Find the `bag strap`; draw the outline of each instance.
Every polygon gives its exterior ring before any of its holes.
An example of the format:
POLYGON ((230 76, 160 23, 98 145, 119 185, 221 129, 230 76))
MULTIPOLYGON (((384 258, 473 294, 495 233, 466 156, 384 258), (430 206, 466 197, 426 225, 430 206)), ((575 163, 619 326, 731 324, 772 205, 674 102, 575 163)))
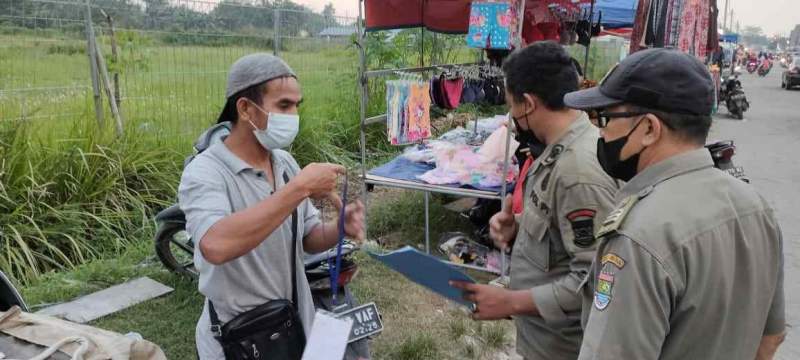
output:
MULTIPOLYGON (((297 256, 296 252, 298 239, 298 213, 296 208, 292 214, 292 219, 291 223, 292 229, 292 242, 291 259, 292 289, 292 302, 296 309, 297 307, 298 296, 297 285, 296 265, 297 260, 297 256)), ((284 171, 283 176, 285 184, 289 183, 290 179, 287 173, 284 171)))
POLYGON ((208 305, 209 315, 211 326, 211 331, 215 339, 221 340, 222 334, 222 325, 218 317, 218 315, 214 308, 212 301, 209 299, 207 299, 208 305))
MULTIPOLYGON (((296 310, 298 307, 297 303, 298 299, 297 280, 296 270, 297 264, 297 252, 296 254, 298 238, 298 213, 297 209, 294 209, 291 220, 292 232, 291 264, 292 292, 292 297, 291 301, 296 310)), ((209 316, 211 324, 211 331, 215 338, 220 339, 222 335, 222 325, 210 299, 208 299, 209 311, 209 316)), ((285 184, 291 180, 285 171, 283 177, 285 184)))

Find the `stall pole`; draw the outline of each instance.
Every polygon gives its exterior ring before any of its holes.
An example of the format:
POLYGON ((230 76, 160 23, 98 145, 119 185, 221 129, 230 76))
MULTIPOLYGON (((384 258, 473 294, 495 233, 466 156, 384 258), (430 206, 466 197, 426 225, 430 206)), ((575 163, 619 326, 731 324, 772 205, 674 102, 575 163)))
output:
POLYGON ((425 221, 425 245, 426 253, 430 254, 430 241, 429 218, 429 199, 430 193, 426 191, 424 194, 425 221))
MULTIPOLYGON (((359 63, 358 85, 360 100, 360 142, 361 162, 362 184, 362 201, 366 209, 368 205, 368 192, 366 180, 366 114, 367 90, 366 63, 366 57, 364 45, 365 30, 362 23, 363 19, 363 4, 364 0, 359 0, 359 15, 357 23, 358 38, 356 44, 359 51, 359 63)), ((364 225, 366 239, 368 233, 367 222, 368 210, 364 214, 365 218, 364 225)))
POLYGON ((425 28, 421 26, 420 50, 419 65, 419 67, 424 67, 424 40, 425 28))
POLYGON ((587 78, 588 72, 588 67, 590 56, 590 51, 592 34, 592 26, 594 23, 594 14, 595 0, 592 0, 590 7, 590 15, 589 17, 590 21, 590 25, 589 42, 586 47, 585 58, 583 70, 585 79, 587 78))
POLYGON ((725 0, 724 14, 723 19, 723 27, 722 25, 723 32, 728 32, 730 28, 728 25, 728 15, 729 1, 727 0, 725 0))
MULTIPOLYGON (((507 190, 506 177, 508 173, 509 164, 511 155, 509 154, 511 137, 510 123, 507 122, 511 119, 507 119, 506 130, 506 142, 504 156, 504 160, 501 190, 501 211, 505 210, 507 190)), ((506 264, 505 249, 501 249, 501 268, 500 275, 502 281, 506 275, 506 264)), ((521 181, 522 177, 521 175, 517 177, 517 181, 521 181)), ((509 112, 508 116, 511 116, 509 112)))

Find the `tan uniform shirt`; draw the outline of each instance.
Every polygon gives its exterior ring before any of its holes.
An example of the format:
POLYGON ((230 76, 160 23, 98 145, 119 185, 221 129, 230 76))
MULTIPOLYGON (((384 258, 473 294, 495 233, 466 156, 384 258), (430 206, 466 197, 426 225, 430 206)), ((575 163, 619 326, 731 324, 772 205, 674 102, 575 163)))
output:
POLYGON ((617 183, 604 172, 597 161, 596 146, 599 134, 584 113, 557 142, 550 144, 531 167, 526 178, 524 211, 518 219, 519 229, 513 250, 510 276, 512 289, 530 289, 541 316, 515 316, 517 331, 517 351, 527 359, 577 359, 581 339, 580 315, 581 309, 581 297, 578 290, 590 267, 595 248, 594 228, 595 218, 602 219, 613 207, 613 198, 618 188, 617 183))
POLYGON ((762 335, 781 333, 784 329, 783 266, 781 233, 771 208, 749 185, 713 167, 713 162, 707 149, 699 149, 666 160, 646 169, 625 186, 617 197, 621 204, 603 224, 597 235, 601 240, 588 286, 583 287, 584 299, 585 334, 580 356, 581 360, 598 359, 754 359, 762 335))

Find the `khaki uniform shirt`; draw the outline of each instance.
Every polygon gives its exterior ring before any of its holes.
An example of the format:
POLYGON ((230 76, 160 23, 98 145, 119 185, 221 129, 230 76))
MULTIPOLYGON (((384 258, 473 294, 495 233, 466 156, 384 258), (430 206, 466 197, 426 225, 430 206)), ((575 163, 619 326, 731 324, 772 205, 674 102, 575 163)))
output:
POLYGON ((526 178, 524 212, 518 217, 519 229, 514 246, 511 264, 511 289, 530 289, 541 316, 516 316, 517 338, 517 352, 527 359, 577 359, 581 342, 581 330, 580 323, 581 301, 579 286, 588 272, 595 251, 594 226, 596 217, 602 220, 613 207, 613 198, 618 188, 617 183, 604 172, 597 161, 596 150, 598 132, 584 113, 557 142, 549 145, 531 167, 526 178))
POLYGON ((754 359, 762 335, 780 334, 784 329, 782 236, 771 207, 749 185, 713 167, 713 162, 707 149, 699 149, 657 163, 636 176, 618 194, 619 206, 603 224, 597 235, 601 240, 588 286, 583 286, 585 330, 580 356, 581 360, 598 359, 754 359))

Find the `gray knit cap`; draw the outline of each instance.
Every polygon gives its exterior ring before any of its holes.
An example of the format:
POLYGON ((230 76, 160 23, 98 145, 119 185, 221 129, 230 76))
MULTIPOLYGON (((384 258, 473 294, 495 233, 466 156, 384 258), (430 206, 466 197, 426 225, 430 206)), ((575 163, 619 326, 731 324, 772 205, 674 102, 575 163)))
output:
POLYGON ((241 91, 250 87, 273 79, 290 76, 296 78, 296 74, 293 71, 282 59, 267 53, 254 53, 243 57, 236 61, 232 66, 229 72, 225 96, 228 98, 241 91))

